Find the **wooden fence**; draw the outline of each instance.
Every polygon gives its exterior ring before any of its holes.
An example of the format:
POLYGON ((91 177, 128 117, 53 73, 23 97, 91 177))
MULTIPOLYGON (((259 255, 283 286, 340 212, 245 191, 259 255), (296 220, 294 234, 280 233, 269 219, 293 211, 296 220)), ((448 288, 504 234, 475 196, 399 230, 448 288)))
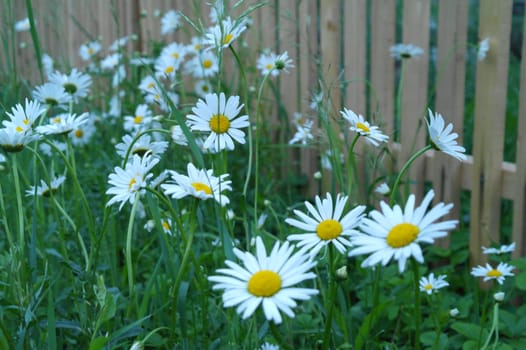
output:
MULTIPOLYGON (((500 243, 501 199, 511 200, 513 204, 512 240, 518 244, 514 256, 522 256, 526 251, 526 88, 526 63, 521 66, 520 86, 513 86, 514 91, 520 91, 520 105, 512 114, 516 116, 515 163, 504 162, 505 123, 510 55, 510 32, 522 34, 525 29, 512 27, 513 0, 460 1, 456 0, 391 0, 270 0, 267 5, 253 13, 254 24, 246 40, 256 47, 288 52, 295 62, 295 67, 280 85, 284 103, 290 116, 295 112, 308 112, 308 101, 319 86, 320 77, 329 86, 334 116, 344 106, 382 123, 382 130, 391 136, 395 128, 395 94, 399 67, 389 54, 389 47, 399 42, 415 44, 425 50, 424 56, 408 61, 401 106, 400 141, 398 147, 400 164, 417 147, 423 146, 426 138, 425 127, 417 128, 422 122, 427 106, 442 114, 447 121, 453 123, 462 143, 464 117, 470 115, 474 125, 471 155, 463 163, 442 154, 430 152, 412 168, 410 176, 416 181, 413 191, 422 194, 424 181, 431 181, 441 200, 455 203, 454 217, 460 216, 460 190, 469 190, 471 194, 470 247, 472 262, 484 261, 479 247, 500 243), (485 60, 475 63, 478 39, 490 38, 490 49, 485 60), (469 63, 476 68, 475 85, 467 80, 469 63), (467 109, 464 98, 469 91, 474 95, 474 108, 467 109), (479 35, 468 39, 469 22, 478 23, 474 28, 479 35)), ((119 36, 137 34, 136 49, 140 50, 148 38, 159 38, 160 18, 155 16, 157 9, 161 14, 171 8, 190 14, 201 11, 205 20, 210 8, 205 1, 161 0, 49 0, 33 2, 43 49, 54 57, 78 64, 78 47, 91 38, 99 37, 105 47, 119 36)), ((35 67, 32 50, 18 48, 21 59, 18 68, 22 73, 35 67)), ((318 156, 308 151, 302 151, 302 166, 308 174, 318 168, 318 156)), ((15 15, 17 19, 25 17, 24 1, 18 1, 15 15)), ((29 33, 20 33, 20 39, 31 43, 29 33)), ((185 41, 181 34, 175 34, 171 39, 185 41)), ((524 42, 519 53, 526 57, 526 46, 524 42)), ((246 8, 256 2, 247 0, 241 7, 246 8)), ((523 18, 524 8, 516 16, 523 18)))

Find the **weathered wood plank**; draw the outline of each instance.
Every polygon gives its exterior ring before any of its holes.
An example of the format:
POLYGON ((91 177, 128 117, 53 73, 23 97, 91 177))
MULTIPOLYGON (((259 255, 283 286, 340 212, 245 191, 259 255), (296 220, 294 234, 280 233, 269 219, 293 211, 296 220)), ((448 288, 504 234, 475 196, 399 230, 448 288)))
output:
POLYGON ((471 200, 470 254, 472 264, 482 263, 486 258, 481 252, 481 246, 487 246, 493 242, 498 243, 500 239, 500 215, 502 180, 501 170, 503 157, 503 148, 509 51, 509 41, 511 25, 512 0, 504 0, 497 2, 489 0, 481 0, 479 18, 479 38, 490 37, 490 48, 486 58, 477 64, 475 107, 475 117, 473 155, 474 159, 472 179, 473 185, 471 200))

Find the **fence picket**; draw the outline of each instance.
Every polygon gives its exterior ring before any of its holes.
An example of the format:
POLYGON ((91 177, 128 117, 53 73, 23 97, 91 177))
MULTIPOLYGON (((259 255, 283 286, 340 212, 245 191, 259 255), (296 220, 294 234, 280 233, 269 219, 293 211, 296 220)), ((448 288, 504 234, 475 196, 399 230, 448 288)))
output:
MULTIPOLYGON (((465 60, 469 3, 464 1, 448 0, 439 3, 438 27, 438 41, 436 67, 436 89, 435 112, 441 113, 446 121, 452 123, 455 127, 455 132, 459 134, 458 142, 462 145, 463 135, 464 104, 465 90, 465 60)), ((433 187, 437 195, 437 200, 455 204, 448 217, 452 219, 460 218, 460 211, 461 167, 461 163, 454 161, 446 154, 439 152, 435 152, 434 161, 430 164, 433 187)), ((447 247, 449 239, 445 239, 440 243, 447 247)))
MULTIPOLYGON (((413 153, 425 145, 426 130, 423 119, 427 104, 428 65, 429 51, 429 30, 417 30, 417 28, 429 28, 430 0, 405 0, 403 6, 403 43, 416 45, 424 50, 423 56, 412 58, 405 60, 407 67, 404 76, 399 78, 404 80, 404 85, 402 93, 401 110, 397 112, 400 116, 400 133, 401 153, 398 162, 400 168, 413 153)), ((422 196, 424 181, 416 181, 425 170, 424 161, 421 157, 413 163, 409 172, 410 192, 415 194, 417 198, 422 196)))
POLYGON ((471 200, 471 225, 470 250, 472 262, 479 263, 486 259, 481 253, 481 246, 487 246, 491 243, 500 243, 500 227, 501 187, 504 131, 509 51, 509 41, 511 25, 512 0, 504 0, 497 2, 489 0, 482 0, 480 4, 479 23, 479 38, 490 37, 490 48, 486 58, 477 64, 475 107, 475 119, 473 153, 474 160, 472 177, 473 185, 471 200))
MULTIPOLYGON (((523 150, 526 150, 526 60, 521 65, 521 74, 520 101, 518 115, 518 126, 516 150, 516 166, 514 199, 512 239, 516 244, 516 249, 513 254, 514 257, 520 257, 526 255, 526 152, 523 150)), ((522 57, 526 57, 526 40, 522 41, 522 57)), ((526 20, 524 26, 523 33, 526 34, 526 20)))

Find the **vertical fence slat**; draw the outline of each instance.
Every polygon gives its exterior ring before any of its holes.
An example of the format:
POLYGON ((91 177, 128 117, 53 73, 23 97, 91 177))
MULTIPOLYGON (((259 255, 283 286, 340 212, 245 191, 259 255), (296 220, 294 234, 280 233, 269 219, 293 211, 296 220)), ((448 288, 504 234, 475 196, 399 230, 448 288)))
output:
POLYGON ((371 39, 370 58, 371 56, 370 69, 371 93, 370 106, 372 113, 377 114, 376 119, 386 133, 392 138, 394 127, 394 85, 395 80, 394 61, 389 55, 389 48, 395 43, 396 25, 396 1, 371 1, 371 39))
MULTIPOLYGON (((366 95, 366 81, 367 77, 366 64, 366 48, 367 8, 365 0, 352 0, 344 2, 343 23, 344 28, 342 44, 343 56, 343 74, 345 93, 344 106, 359 114, 364 115, 366 120, 371 120, 371 116, 367 116, 366 95)), ((358 177, 367 185, 365 153, 367 147, 363 142, 359 142, 355 147, 358 177)), ((357 186, 360 192, 360 198, 365 198, 366 194, 367 186, 357 186)), ((349 134, 348 128, 344 128, 343 133, 349 134)), ((372 120, 373 125, 378 121, 372 120)))
MULTIPOLYGON (((299 34, 299 50, 298 65, 297 69, 299 73, 300 99, 302 104, 301 112, 306 114, 311 112, 309 105, 311 94, 315 92, 318 87, 318 77, 316 61, 318 57, 319 45, 317 38, 317 20, 316 3, 313 1, 301 1, 298 8, 299 34)), ((313 149, 301 149, 300 154, 300 168, 303 173, 310 176, 313 171, 317 171, 319 167, 318 153, 313 149)), ((309 181, 307 192, 312 195, 317 194, 318 184, 313 181, 309 181)))
POLYGON ((329 93, 332 103, 331 114, 340 110, 342 100, 340 75, 340 35, 341 23, 340 19, 341 13, 340 0, 324 0, 320 10, 320 24, 321 22, 320 35, 321 59, 320 74, 325 82, 326 86, 330 89, 329 93))
POLYGON ((358 113, 365 115, 366 111, 366 23, 366 4, 365 0, 352 0, 344 3, 344 29, 343 40, 344 60, 343 64, 344 70, 344 78, 346 89, 345 106, 358 113))
MULTIPOLYGON (((403 43, 408 44, 413 44, 424 49, 424 55, 406 60, 407 68, 403 77, 404 83, 402 94, 400 117, 400 134, 401 152, 399 162, 399 167, 417 150, 425 145, 426 132, 423 119, 427 104, 428 67, 429 47, 429 30, 430 0, 405 0, 403 7, 403 43)), ((410 191, 419 197, 422 195, 424 182, 420 180, 412 182, 421 178, 421 174, 425 173, 425 164, 424 159, 420 158, 412 164, 409 174, 411 183, 410 191)))
MULTIPOLYGON (((516 244, 516 249, 513 254, 514 257, 526 256, 526 165, 526 131, 526 60, 521 63, 521 75, 520 100, 518 118, 518 126, 516 150, 516 162, 515 185, 516 191, 514 192, 515 196, 513 206, 513 224, 512 239, 516 244)), ((523 39, 522 46, 522 57, 526 57, 526 40, 523 39)), ((526 21, 524 21, 523 38, 526 33, 526 21)))
POLYGON ((490 48, 486 58, 477 64, 475 104, 475 119, 473 147, 473 188, 471 200, 471 224, 470 251, 473 264, 482 262, 485 258, 481 253, 481 246, 488 246, 490 242, 499 242, 500 224, 501 188, 501 171, 503 156, 503 148, 509 52, 509 41, 511 25, 512 6, 513 0, 502 0, 498 2, 490 0, 482 0, 480 4, 479 23, 479 38, 490 37, 490 48))
MULTIPOLYGON (((441 113, 447 122, 452 122, 455 128, 455 132, 459 134, 458 144, 462 144, 463 132, 465 85, 465 58, 467 35, 468 13, 469 3, 465 1, 447 0, 439 3, 436 89, 435 111, 441 113)), ((437 195, 436 200, 455 204, 449 216, 451 219, 460 217, 460 211, 461 163, 442 152, 435 152, 432 166, 433 187, 437 195)))

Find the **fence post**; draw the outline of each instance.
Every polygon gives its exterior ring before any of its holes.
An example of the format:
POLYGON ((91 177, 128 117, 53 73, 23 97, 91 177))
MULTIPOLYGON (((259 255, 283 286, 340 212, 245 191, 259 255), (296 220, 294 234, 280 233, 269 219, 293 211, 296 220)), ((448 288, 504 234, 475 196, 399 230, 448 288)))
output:
POLYGON ((501 172, 503 157, 503 141, 504 135, 510 31, 513 0, 502 0, 497 2, 492 0, 480 0, 479 35, 480 39, 488 37, 490 41, 490 48, 486 58, 477 64, 475 104, 473 152, 474 161, 472 177, 470 255, 472 264, 481 264, 485 259, 481 252, 481 246, 487 246, 492 242, 499 243, 501 196, 501 172))
MULTIPOLYGON (((526 254, 526 166, 526 140, 526 63, 522 63, 521 70, 520 103, 518 117, 518 128, 516 150, 516 162, 515 185, 516 188, 514 201, 513 224, 512 238, 516 245, 516 249, 513 254, 514 257, 520 257, 526 254)), ((522 46, 522 57, 526 57, 526 40, 523 39, 522 46)), ((523 33, 526 34, 526 22, 525 20, 523 33)))

